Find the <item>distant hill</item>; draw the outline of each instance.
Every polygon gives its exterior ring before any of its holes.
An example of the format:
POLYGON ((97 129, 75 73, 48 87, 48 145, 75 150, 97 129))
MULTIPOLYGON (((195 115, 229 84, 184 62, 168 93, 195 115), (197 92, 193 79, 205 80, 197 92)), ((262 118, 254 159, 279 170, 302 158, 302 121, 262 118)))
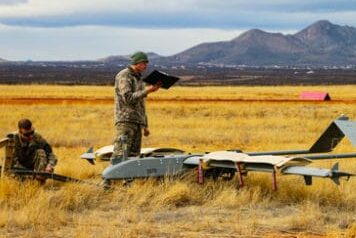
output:
MULTIPOLYGON (((106 64, 113 65, 127 65, 130 61, 130 55, 126 55, 122 56, 110 56, 105 58, 99 59, 97 60, 106 64)), ((151 52, 150 52, 148 53, 147 53, 149 60, 155 60, 163 57, 155 53, 151 52)))
POLYGON ((105 63, 125 62, 128 62, 130 58, 130 56, 117 56, 114 55, 110 56, 103 58, 97 60, 105 63))
MULTIPOLYGON (((256 66, 277 65, 308 65, 312 66, 335 65, 342 65, 355 64, 356 60, 356 28, 348 26, 340 26, 332 23, 326 20, 320 20, 293 35, 286 35, 279 33, 270 33, 257 29, 252 29, 229 41, 225 41, 200 44, 175 55, 166 57, 160 56, 154 53, 148 54, 152 63, 163 65, 195 65, 199 64, 222 65, 252 65, 256 66)), ((106 63, 111 64, 127 64, 129 61, 129 56, 111 56, 101 60, 106 63)))
POLYGON ((0 63, 7 62, 8 62, 8 61, 2 58, 0 58, 0 63))
POLYGON ((252 29, 229 41, 216 42, 212 43, 203 43, 172 56, 161 60, 160 62, 169 61, 181 64, 196 64, 200 63, 211 64, 236 64, 259 65, 271 65, 275 64, 282 65, 340 65, 355 64, 356 60, 356 28, 347 26, 341 26, 333 24, 326 20, 322 20, 313 24, 293 35, 284 35, 280 33, 270 33, 257 29, 252 29))
MULTIPOLYGON (((230 41, 226 41, 207 43, 202 43, 172 56, 164 57, 154 53, 149 53, 150 61, 155 64, 170 66, 175 65, 196 65, 200 64, 211 65, 242 65, 265 66, 277 65, 314 66, 318 66, 331 65, 335 66, 356 64, 356 27, 342 26, 334 24, 326 20, 320 20, 293 35, 286 35, 279 33, 271 33, 263 31, 259 29, 252 29, 245 32, 230 41)), ((129 63, 129 56, 112 56, 99 60, 110 65, 125 65, 129 63)))

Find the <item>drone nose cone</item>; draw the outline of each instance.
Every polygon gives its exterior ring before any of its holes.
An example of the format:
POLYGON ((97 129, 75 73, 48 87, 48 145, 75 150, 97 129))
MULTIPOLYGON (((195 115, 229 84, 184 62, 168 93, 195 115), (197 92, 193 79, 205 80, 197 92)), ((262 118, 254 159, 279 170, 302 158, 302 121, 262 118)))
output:
POLYGON ((115 169, 112 168, 115 166, 110 166, 105 169, 104 170, 102 173, 102 178, 105 179, 111 179, 115 178, 115 176, 117 173, 115 169))

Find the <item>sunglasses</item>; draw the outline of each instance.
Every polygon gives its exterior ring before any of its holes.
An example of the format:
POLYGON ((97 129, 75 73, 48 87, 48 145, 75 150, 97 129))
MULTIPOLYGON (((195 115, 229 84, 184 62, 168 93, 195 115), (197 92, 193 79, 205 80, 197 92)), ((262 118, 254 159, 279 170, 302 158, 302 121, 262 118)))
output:
POLYGON ((26 137, 30 137, 30 136, 34 135, 35 130, 34 132, 34 130, 24 133, 21 134, 26 137))

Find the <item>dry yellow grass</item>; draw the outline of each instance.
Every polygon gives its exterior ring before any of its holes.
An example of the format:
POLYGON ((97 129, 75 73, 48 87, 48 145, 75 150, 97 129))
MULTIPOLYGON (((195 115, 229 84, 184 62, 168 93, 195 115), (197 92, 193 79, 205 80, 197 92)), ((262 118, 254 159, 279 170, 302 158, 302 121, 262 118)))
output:
MULTIPOLYGON (((246 180, 247 187, 236 190, 236 180, 225 182, 208 181, 204 186, 196 185, 194 173, 181 180, 167 179, 163 182, 154 180, 135 181, 130 187, 123 187, 118 184, 113 191, 106 191, 90 185, 53 183, 48 181, 44 188, 33 182, 20 183, 12 179, 6 179, 0 182, 0 237, 217 237, 247 237, 356 237, 356 182, 354 178, 338 187, 329 180, 315 179, 313 186, 305 187, 302 178, 292 176, 278 177, 279 191, 271 192, 271 175, 260 173, 250 173, 246 180)), ((145 147, 173 146, 192 152, 209 151, 227 149, 241 149, 245 151, 308 148, 331 121, 342 113, 356 120, 356 108, 354 103, 272 102, 216 102, 152 101, 147 103, 151 136, 143 141, 145 147)), ((100 182, 100 174, 106 163, 91 166, 78 158, 90 145, 97 148, 111 143, 114 135, 113 118, 113 105, 109 103, 77 103, 49 104, 45 102, 29 105, 13 104, 1 104, 0 135, 15 130, 18 119, 22 117, 32 118, 37 130, 53 145, 60 160, 55 172, 95 182, 100 182)), ((160 99, 295 99, 302 90, 330 92, 332 99, 356 99, 356 86, 325 86, 319 87, 217 87, 193 88, 177 87, 167 91, 161 90, 149 98, 160 99)), ((0 85, 1 98, 93 98, 112 98, 112 87, 81 86, 12 86, 0 85)), ((340 160, 340 168, 356 173, 356 159, 340 160)), ((356 151, 350 143, 344 141, 337 151, 356 151)), ((314 163, 323 167, 331 167, 334 161, 314 163)))
MULTIPOLYGON (((278 86, 278 90, 272 86, 260 86, 256 87, 248 86, 233 86, 227 87, 212 86, 204 87, 203 91, 200 87, 175 87, 168 90, 160 90, 159 94, 150 95, 150 98, 157 99, 297 99, 301 91, 325 91, 329 93, 333 99, 356 99, 356 95, 352 92, 353 86, 345 85, 334 85, 332 86, 278 86)), ((113 98, 113 86, 51 86, 49 87, 45 85, 0 85, 0 89, 1 93, 0 98, 7 98, 11 97, 20 98, 113 98)))

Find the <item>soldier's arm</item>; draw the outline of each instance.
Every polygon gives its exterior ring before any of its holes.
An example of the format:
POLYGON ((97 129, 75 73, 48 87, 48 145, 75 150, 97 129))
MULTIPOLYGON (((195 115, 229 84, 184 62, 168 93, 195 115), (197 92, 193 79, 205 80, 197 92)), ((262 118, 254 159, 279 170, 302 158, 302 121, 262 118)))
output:
POLYGON ((19 162, 20 153, 21 147, 19 142, 18 137, 15 136, 14 139, 14 148, 13 152, 12 157, 11 167, 18 167, 20 163, 19 162))
POLYGON ((137 91, 133 91, 133 87, 131 79, 127 77, 119 75, 116 80, 118 80, 117 82, 116 93, 122 97, 127 104, 133 104, 137 103, 137 101, 147 96, 148 92, 146 89, 141 90, 137 91))
POLYGON ((18 167, 20 163, 19 164, 19 159, 16 155, 15 157, 13 157, 11 164, 12 169, 14 167, 18 167))
POLYGON ((53 152, 52 147, 50 145, 45 139, 41 138, 42 139, 43 149, 45 150, 48 160, 48 164, 52 166, 52 168, 56 166, 57 162, 57 159, 54 153, 53 152))
POLYGON ((56 166, 57 162, 57 157, 53 154, 55 153, 51 153, 48 157, 48 164, 53 168, 56 166))

